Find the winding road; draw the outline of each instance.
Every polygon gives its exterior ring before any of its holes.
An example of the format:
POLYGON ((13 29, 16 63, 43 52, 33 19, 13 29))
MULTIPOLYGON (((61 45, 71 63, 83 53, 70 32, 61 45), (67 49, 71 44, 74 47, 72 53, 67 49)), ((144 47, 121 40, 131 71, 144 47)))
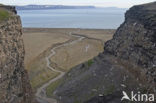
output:
MULTIPOLYGON (((36 93, 35 95, 37 99, 38 102, 41 103, 57 103, 57 100, 53 98, 48 98, 46 94, 46 88, 52 83, 61 78, 65 75, 65 72, 55 69, 49 64, 51 64, 50 62, 50 58, 56 54, 55 50, 61 47, 69 45, 82 41, 85 37, 80 35, 75 35, 71 33, 73 32, 70 32, 69 35, 72 36, 79 38, 75 40, 73 40, 73 41, 58 45, 51 49, 51 54, 45 58, 45 59, 47 63, 46 65, 48 68, 49 69, 55 72, 58 72, 59 74, 58 76, 52 79, 43 85, 39 88, 38 88, 36 93)), ((81 30, 76 31, 78 32, 81 30)))

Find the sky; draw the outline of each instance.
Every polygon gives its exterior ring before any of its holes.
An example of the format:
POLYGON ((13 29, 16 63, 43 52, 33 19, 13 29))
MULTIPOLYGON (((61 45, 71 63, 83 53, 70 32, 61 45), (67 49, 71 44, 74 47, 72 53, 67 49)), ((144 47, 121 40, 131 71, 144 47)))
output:
POLYGON ((51 5, 91 5, 99 7, 112 7, 127 8, 131 7, 131 6, 140 4, 147 3, 155 1, 156 0, 0 0, 0 3, 8 5, 26 5, 33 4, 48 5, 46 4, 51 5))

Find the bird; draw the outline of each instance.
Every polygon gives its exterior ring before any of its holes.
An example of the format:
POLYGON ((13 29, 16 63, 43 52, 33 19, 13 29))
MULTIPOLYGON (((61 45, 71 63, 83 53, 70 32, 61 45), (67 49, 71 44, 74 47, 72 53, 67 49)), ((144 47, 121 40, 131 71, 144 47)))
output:
POLYGON ((122 101, 125 99, 130 100, 130 99, 126 92, 125 91, 121 92, 123 93, 123 96, 121 100, 122 101))

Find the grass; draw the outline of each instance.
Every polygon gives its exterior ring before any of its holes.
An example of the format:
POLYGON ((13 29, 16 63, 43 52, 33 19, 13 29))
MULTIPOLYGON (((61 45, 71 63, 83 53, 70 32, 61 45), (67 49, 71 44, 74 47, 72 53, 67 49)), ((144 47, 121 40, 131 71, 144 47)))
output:
POLYGON ((94 63, 93 59, 89 59, 91 60, 87 60, 89 61, 87 63, 89 67, 94 63))
POLYGON ((103 52, 103 46, 100 41, 93 40, 87 39, 85 39, 80 42, 79 42, 65 46, 57 49, 56 51, 57 53, 50 59, 53 61, 58 65, 60 65, 58 66, 64 70, 62 71, 69 71, 70 68, 74 67, 79 64, 83 63, 98 55, 101 52, 103 52), (87 44, 89 46, 88 50, 86 53, 86 48, 87 44))
POLYGON ((106 90, 104 93, 104 95, 112 94, 115 90, 115 86, 114 85, 110 85, 106 90))
POLYGON ((63 34, 64 35, 62 35, 58 33, 50 33, 50 30, 48 33, 44 32, 43 33, 41 32, 37 32, 33 33, 33 32, 28 33, 28 31, 26 32, 24 32, 23 39, 24 39, 24 43, 26 52, 25 61, 26 64, 29 64, 30 62, 31 61, 39 55, 41 54, 49 48, 55 45, 55 44, 64 42, 68 40, 69 38, 69 37, 63 34))
POLYGON ((59 75, 59 73, 51 72, 53 71, 46 69, 48 70, 44 71, 41 73, 37 75, 30 81, 32 86, 32 88, 34 88, 35 89, 39 87, 45 83, 59 75))
POLYGON ((52 97, 53 95, 54 90, 62 83, 63 79, 58 79, 60 80, 57 80, 51 84, 46 88, 46 92, 48 97, 52 97))
POLYGON ((46 52, 42 53, 43 54, 39 56, 32 61, 31 62, 29 65, 25 66, 26 67, 28 71, 31 84, 33 89, 35 90, 39 87, 43 85, 45 83, 59 75, 59 73, 53 71, 48 68, 47 69, 46 63, 47 63, 45 59, 46 53, 48 52, 44 51, 46 52))
POLYGON ((10 16, 9 12, 7 10, 1 9, 0 10, 0 21, 7 20, 10 16))
POLYGON ((75 97, 74 99, 74 103, 82 103, 81 100, 80 100, 75 97))

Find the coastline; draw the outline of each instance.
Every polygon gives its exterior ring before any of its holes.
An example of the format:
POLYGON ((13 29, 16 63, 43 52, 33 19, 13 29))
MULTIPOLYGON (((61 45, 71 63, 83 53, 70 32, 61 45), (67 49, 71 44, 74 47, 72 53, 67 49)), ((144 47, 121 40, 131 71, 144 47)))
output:
POLYGON ((104 30, 109 31, 110 30, 111 31, 115 31, 117 29, 110 29, 112 28, 109 29, 105 28, 107 29, 96 28, 98 29, 92 28, 52 28, 48 27, 50 28, 45 27, 47 28, 42 27, 44 28, 40 27, 23 27, 24 32, 28 30, 30 31, 33 30, 37 30, 35 31, 40 30, 78 30, 76 29, 85 30, 101 30, 106 31, 104 30))

